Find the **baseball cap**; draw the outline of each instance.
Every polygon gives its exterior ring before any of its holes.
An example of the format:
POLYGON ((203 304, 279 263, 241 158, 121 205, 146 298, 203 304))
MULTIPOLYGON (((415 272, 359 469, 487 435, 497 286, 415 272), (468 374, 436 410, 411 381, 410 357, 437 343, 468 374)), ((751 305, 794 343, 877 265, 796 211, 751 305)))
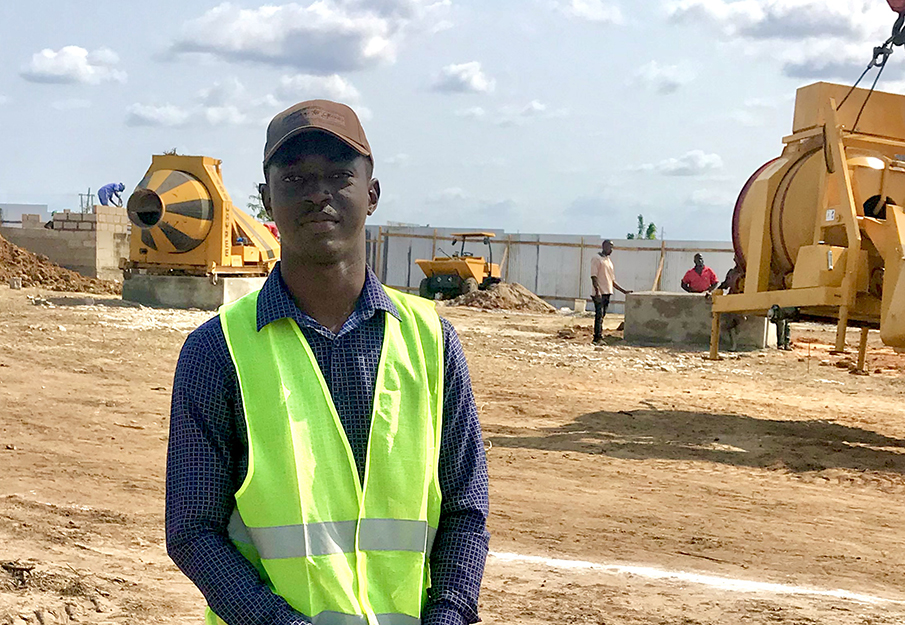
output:
POLYGON ((371 158, 371 150, 363 128, 355 112, 347 105, 327 100, 309 100, 297 104, 274 116, 268 127, 264 152, 264 168, 286 142, 304 132, 315 130, 324 132, 337 138, 362 155, 371 158))

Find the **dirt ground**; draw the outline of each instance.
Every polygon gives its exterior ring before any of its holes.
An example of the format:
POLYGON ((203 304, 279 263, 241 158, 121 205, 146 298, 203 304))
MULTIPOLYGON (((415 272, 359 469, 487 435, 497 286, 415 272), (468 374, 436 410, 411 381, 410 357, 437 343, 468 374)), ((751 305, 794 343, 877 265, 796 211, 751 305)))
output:
MULTIPOLYGON (((590 346, 590 318, 444 308, 441 312, 457 326, 468 356, 485 434, 491 477, 491 549, 481 602, 484 622, 532 625, 543 623, 654 624, 889 624, 905 622, 905 357, 872 343, 868 376, 855 376, 829 352, 831 328, 793 324, 794 352, 767 351, 732 355, 717 363, 702 359, 703 352, 626 346, 614 331, 605 347, 590 346)), ((166 557, 163 528, 165 453, 173 366, 185 335, 211 313, 131 308, 105 296, 78 296, 0 287, 0 616, 0 625, 31 623, 200 623, 203 599, 166 557)), ((610 316, 606 326, 614 329, 621 319, 610 316)))

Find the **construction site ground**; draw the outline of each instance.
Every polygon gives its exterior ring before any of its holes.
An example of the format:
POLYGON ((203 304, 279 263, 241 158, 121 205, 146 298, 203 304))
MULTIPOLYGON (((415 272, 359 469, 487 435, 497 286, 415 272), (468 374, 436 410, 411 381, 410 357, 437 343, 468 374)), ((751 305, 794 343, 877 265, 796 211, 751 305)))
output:
MULTIPOLYGON (((870 376, 854 375, 829 352, 832 328, 793 324, 794 352, 767 351, 730 355, 718 363, 703 359, 703 350, 633 347, 622 343, 617 316, 607 317, 607 345, 591 346, 590 318, 444 307, 441 312, 456 325, 468 356, 485 435, 491 482, 491 549, 480 603, 486 623, 702 624, 772 624, 873 625, 905 623, 905 358, 871 339, 870 376)), ((174 364, 185 335, 211 313, 128 307, 111 297, 0 289, 0 623, 200 623, 204 599, 167 558, 164 541, 164 481, 169 402, 174 364)))

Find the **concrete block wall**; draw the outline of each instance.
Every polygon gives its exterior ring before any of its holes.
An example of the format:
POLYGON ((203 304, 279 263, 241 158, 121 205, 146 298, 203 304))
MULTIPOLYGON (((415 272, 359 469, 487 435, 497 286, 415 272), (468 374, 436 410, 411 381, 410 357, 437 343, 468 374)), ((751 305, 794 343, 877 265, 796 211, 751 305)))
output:
POLYGON ((116 207, 96 206, 95 213, 75 213, 68 211, 53 214, 53 229, 26 227, 24 218, 22 228, 0 228, 0 235, 12 243, 36 254, 43 255, 55 263, 89 277, 122 281, 122 274, 119 268, 120 258, 128 258, 130 243, 130 225, 124 209, 116 207))
POLYGON ((95 205, 94 210, 94 215, 97 231, 117 233, 118 234, 128 234, 131 230, 131 224, 128 218, 125 208, 110 206, 95 205))
POLYGON ((43 228, 44 222, 39 214, 22 214, 22 228, 33 229, 38 229, 43 228))
MULTIPOLYGON (((635 292, 626 296, 625 321, 625 340, 631 343, 642 344, 673 344, 693 346, 709 346, 712 320, 710 301, 701 294, 650 292, 635 292)), ((740 316, 734 315, 738 325, 737 347, 741 349, 760 349, 768 345, 766 318, 753 315, 740 316)), ((726 349, 732 347, 729 331, 722 331, 721 336, 721 348, 726 349)), ((724 315, 724 328, 729 320, 729 315, 724 315)))
POLYGON ((25 228, 1 228, 0 235, 12 243, 36 254, 45 256, 55 263, 89 277, 96 277, 95 233, 90 231, 71 229, 63 230, 56 230, 25 228))
POLYGON ((109 232, 122 234, 130 232, 131 226, 125 208, 96 205, 93 213, 77 213, 66 210, 53 214, 53 229, 62 231, 73 230, 109 232))

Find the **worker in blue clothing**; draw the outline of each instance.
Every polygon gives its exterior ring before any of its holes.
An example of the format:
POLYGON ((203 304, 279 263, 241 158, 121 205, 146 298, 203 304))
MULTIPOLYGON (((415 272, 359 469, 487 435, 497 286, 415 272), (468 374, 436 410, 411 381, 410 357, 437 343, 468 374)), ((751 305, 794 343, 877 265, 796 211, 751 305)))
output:
POLYGON ((120 182, 118 183, 110 183, 101 187, 98 191, 98 199, 101 205, 108 206, 112 204, 115 206, 122 207, 123 205, 121 194, 125 191, 125 185, 120 182))
POLYGON ((429 302, 385 288, 365 263, 365 219, 376 210, 380 192, 369 145, 356 114, 346 105, 314 99, 277 114, 268 127, 264 157, 263 205, 281 232, 282 258, 260 290, 226 307, 189 335, 180 355, 174 380, 167 468, 166 523, 168 554, 203 593, 208 605, 207 623, 238 625, 359 625, 459 625, 478 622, 478 595, 488 548, 488 478, 482 436, 467 366, 456 332, 429 302), (332 479, 341 485, 329 497, 315 498, 332 479), (399 470, 406 474, 400 493, 389 487, 399 470), (353 502, 354 518, 344 518, 340 501, 353 502), (332 446, 341 454, 319 449, 332 446))

